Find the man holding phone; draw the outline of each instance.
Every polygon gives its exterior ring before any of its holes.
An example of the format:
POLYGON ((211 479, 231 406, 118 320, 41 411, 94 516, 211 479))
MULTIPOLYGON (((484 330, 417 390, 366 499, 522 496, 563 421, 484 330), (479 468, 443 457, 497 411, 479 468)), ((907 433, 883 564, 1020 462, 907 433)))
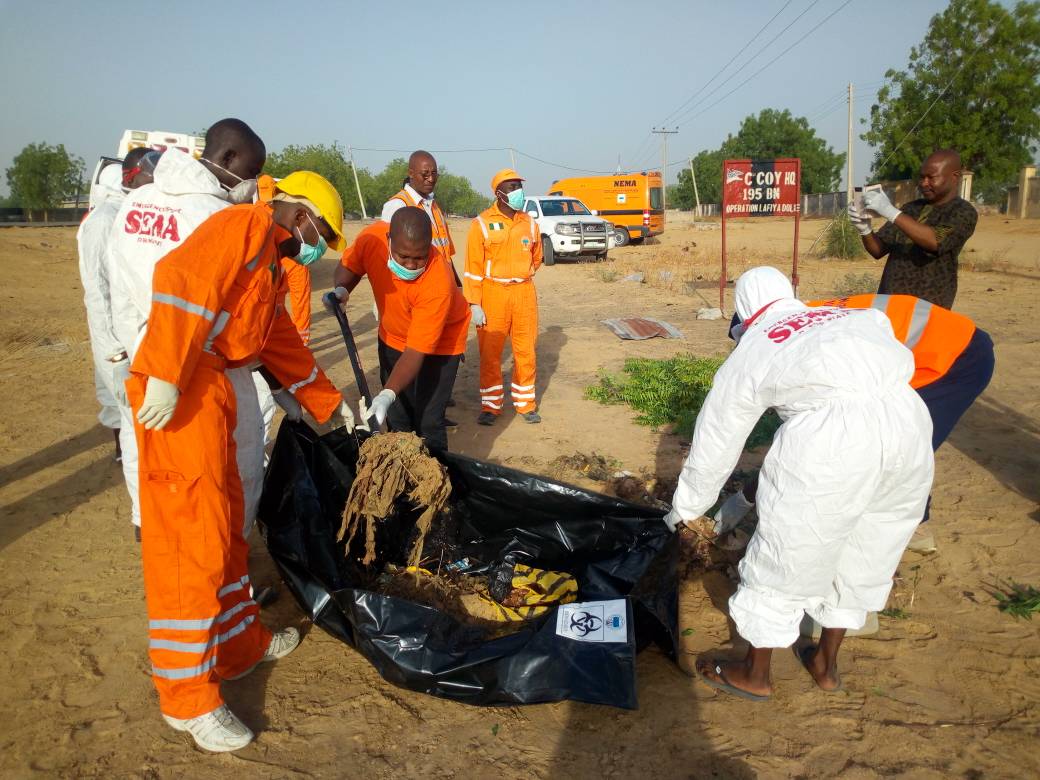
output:
POLYGON ((876 260, 888 255, 878 293, 912 295, 948 309, 952 308, 957 290, 958 253, 974 232, 978 216, 972 204, 960 197, 961 161, 956 150, 944 149, 930 154, 920 169, 919 188, 923 197, 896 208, 881 189, 869 189, 862 194, 862 208, 855 203, 849 206, 850 220, 860 234, 863 246, 876 260), (889 222, 875 233, 871 226, 871 214, 885 218, 889 222))

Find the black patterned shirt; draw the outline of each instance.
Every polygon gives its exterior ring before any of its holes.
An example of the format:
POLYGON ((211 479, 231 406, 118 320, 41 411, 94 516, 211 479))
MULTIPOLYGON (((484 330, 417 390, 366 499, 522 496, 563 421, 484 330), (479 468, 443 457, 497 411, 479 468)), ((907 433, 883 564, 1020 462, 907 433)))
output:
POLYGON ((933 205, 922 199, 911 201, 900 208, 903 213, 930 227, 935 231, 939 246, 937 253, 931 253, 918 246, 892 222, 885 224, 876 234, 888 256, 878 291, 879 294, 904 294, 918 297, 945 308, 952 308, 957 289, 958 255, 964 244, 973 235, 978 217, 976 210, 968 201, 958 197, 945 204, 933 205))

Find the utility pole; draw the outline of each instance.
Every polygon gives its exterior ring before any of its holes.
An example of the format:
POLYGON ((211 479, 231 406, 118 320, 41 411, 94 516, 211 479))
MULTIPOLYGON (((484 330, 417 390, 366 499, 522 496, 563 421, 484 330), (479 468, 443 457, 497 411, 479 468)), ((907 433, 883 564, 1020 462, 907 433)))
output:
POLYGON ((668 162, 667 153, 667 136, 673 134, 678 134, 678 126, 670 130, 666 128, 662 127, 660 128, 652 128, 651 133, 662 136, 662 168, 661 172, 662 182, 662 212, 666 207, 666 175, 668 162))
POLYGON ((689 158, 691 177, 695 199, 696 209, 695 214, 695 218, 701 216, 700 211, 700 205, 698 189, 697 185, 693 158, 689 158))
POLYGON ((352 153, 352 147, 348 146, 348 154, 352 170, 358 197, 364 219, 368 220, 367 212, 360 187, 356 167, 352 153))
POLYGON ((854 195, 853 174, 853 85, 850 81, 848 85, 848 130, 847 153, 847 206, 852 204, 854 195))
POLYGON ((515 172, 516 168, 515 150, 512 148, 510 148, 509 151, 511 159, 511 167, 515 172))

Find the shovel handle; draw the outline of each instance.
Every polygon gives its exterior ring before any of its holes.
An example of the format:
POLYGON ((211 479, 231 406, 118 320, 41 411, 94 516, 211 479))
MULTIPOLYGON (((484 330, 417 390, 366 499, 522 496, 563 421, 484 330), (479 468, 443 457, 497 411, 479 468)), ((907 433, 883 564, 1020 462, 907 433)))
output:
POLYGON ((327 309, 333 311, 340 327, 356 382, 357 387, 366 404, 366 408, 372 405, 372 397, 360 359, 356 344, 346 315, 335 293, 331 290, 322 297, 327 309))

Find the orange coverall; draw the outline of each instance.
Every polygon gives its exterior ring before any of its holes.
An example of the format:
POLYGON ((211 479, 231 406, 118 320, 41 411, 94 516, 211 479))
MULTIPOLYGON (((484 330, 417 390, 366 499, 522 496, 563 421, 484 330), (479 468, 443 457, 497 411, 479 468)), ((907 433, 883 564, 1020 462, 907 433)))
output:
POLYGON ((182 720, 210 712, 222 704, 219 682, 249 669, 265 653, 272 634, 258 622, 258 607, 251 597, 243 525, 243 492, 236 465, 234 432, 236 421, 235 395, 223 369, 260 360, 318 421, 326 421, 341 403, 341 395, 320 370, 284 310, 284 282, 276 246, 290 234, 273 222, 271 206, 263 203, 230 207, 213 215, 154 267, 152 304, 146 331, 132 364, 128 392, 135 419, 143 399, 148 376, 176 384, 181 394, 172 420, 161 430, 147 430, 138 422, 135 427, 140 454, 140 492, 142 515, 142 553, 153 679, 163 713, 182 720))
POLYGON ((282 258, 281 263, 283 272, 287 281, 290 311, 290 317, 304 345, 308 345, 310 338, 311 312, 311 277, 309 268, 300 264, 289 258, 282 258))
POLYGON ((516 411, 521 414, 536 411, 536 344, 538 328, 538 306, 533 277, 542 262, 542 249, 537 225, 525 211, 517 211, 512 218, 505 216, 495 203, 474 219, 469 232, 464 280, 464 295, 469 304, 479 304, 485 313, 488 323, 477 331, 480 354, 480 388, 482 411, 500 415, 504 399, 501 355, 507 336, 511 339, 514 363, 511 390, 512 401, 516 411))

